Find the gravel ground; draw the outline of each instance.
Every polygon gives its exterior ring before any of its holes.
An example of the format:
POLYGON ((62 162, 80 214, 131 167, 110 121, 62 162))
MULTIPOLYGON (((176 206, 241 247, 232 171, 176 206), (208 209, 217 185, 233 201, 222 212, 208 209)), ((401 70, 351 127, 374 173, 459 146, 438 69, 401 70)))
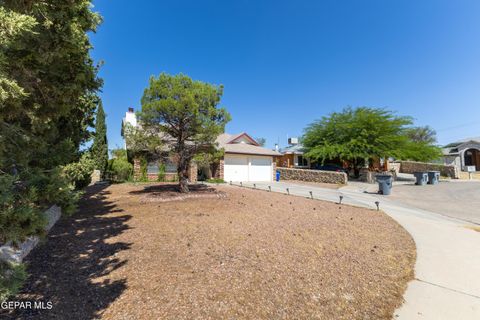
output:
POLYGON ((52 301, 54 309, 42 311, 24 311, 10 316, 22 319, 242 319, 390 319, 395 308, 402 303, 402 296, 408 281, 412 279, 415 256, 415 245, 409 234, 391 219, 381 212, 273 193, 222 186, 216 187, 227 194, 227 198, 197 199, 158 203, 141 201, 145 185, 113 185, 86 196, 77 215, 63 220, 54 227, 46 243, 33 251, 28 260, 31 276, 18 299, 52 301))

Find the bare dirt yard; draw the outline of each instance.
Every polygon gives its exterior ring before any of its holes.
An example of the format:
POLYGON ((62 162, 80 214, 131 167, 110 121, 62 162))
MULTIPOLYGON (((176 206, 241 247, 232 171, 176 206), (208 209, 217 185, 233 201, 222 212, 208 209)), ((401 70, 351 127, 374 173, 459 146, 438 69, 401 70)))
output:
POLYGON ((227 186, 215 187, 223 196, 192 198, 166 202, 152 200, 152 192, 156 192, 159 199, 163 197, 160 190, 143 185, 121 184, 91 188, 82 202, 78 214, 62 220, 53 228, 47 242, 35 249, 28 258, 30 277, 22 292, 16 299, 53 302, 52 310, 21 311, 8 316, 23 319, 323 319, 391 319, 394 309, 402 303, 402 296, 408 281, 412 279, 415 256, 415 245, 409 234, 390 218, 381 212, 279 194, 227 186))

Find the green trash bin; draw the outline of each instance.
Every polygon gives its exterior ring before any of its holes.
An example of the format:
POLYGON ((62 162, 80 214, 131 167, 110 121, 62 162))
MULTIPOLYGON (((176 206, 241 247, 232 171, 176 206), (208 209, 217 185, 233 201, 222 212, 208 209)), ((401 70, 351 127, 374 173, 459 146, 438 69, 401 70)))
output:
POLYGON ((383 195, 390 195, 392 187, 393 179, 392 175, 384 174, 377 174, 376 177, 379 187, 379 193, 383 195))
POLYGON ((414 172, 414 175, 416 179, 416 185, 426 185, 428 181, 428 173, 426 172, 414 172))
POLYGON ((439 183, 440 176, 440 172, 438 171, 428 171, 428 184, 430 184, 434 185, 439 183))

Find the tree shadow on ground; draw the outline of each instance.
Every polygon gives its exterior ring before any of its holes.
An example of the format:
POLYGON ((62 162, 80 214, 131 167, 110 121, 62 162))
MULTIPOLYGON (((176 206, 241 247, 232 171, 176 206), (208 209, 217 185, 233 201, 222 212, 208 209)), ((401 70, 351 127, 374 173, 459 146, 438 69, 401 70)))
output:
POLYGON ((127 214, 106 216, 107 214, 123 212, 115 204, 107 200, 106 196, 110 192, 105 190, 106 186, 90 186, 79 205, 79 210, 73 216, 61 219, 51 230, 46 241, 33 250, 25 261, 28 265, 29 277, 20 294, 12 300, 21 301, 37 301, 50 302, 54 305, 51 310, 19 310, 6 316, 15 319, 95 319, 114 301, 119 297, 126 288, 126 279, 112 281, 107 279, 101 281, 97 278, 104 276, 126 264, 128 260, 121 260, 116 257, 117 252, 130 249, 131 243, 116 242, 110 243, 108 239, 117 236, 129 228, 127 222, 132 216, 127 214))
MULTIPOLYGON (((150 194, 154 193, 159 194, 163 193, 168 194, 176 194, 180 193, 179 184, 157 184, 155 185, 146 186, 140 190, 129 191, 130 194, 150 194)), ((218 191, 215 188, 202 184, 191 184, 188 186, 190 193, 214 193, 218 191)))

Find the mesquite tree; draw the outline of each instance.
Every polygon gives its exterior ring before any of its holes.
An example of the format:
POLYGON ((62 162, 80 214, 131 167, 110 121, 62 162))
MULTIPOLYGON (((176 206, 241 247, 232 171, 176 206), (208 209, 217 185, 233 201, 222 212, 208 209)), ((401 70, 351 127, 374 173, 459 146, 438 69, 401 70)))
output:
POLYGON ((384 109, 364 107, 357 108, 346 108, 341 112, 335 112, 309 125, 305 130, 302 142, 307 150, 306 156, 323 163, 327 160, 338 159, 349 162, 353 165, 355 171, 358 172, 358 166, 366 160, 374 158, 383 158, 392 157, 407 160, 425 161, 435 159, 440 155, 438 147, 427 141, 423 143, 413 140, 411 137, 413 118, 404 116, 398 116, 394 112, 384 109))
POLYGON ((140 118, 141 125, 151 130, 157 131, 163 142, 168 147, 177 163, 177 171, 179 178, 179 184, 180 192, 189 192, 188 185, 188 170, 191 162, 195 155, 205 152, 215 152, 215 141, 218 135, 223 132, 226 124, 230 119, 230 115, 225 109, 218 106, 223 93, 223 87, 193 80, 184 74, 172 75, 162 73, 158 78, 150 77, 149 86, 145 90, 141 101, 142 107, 140 118))

